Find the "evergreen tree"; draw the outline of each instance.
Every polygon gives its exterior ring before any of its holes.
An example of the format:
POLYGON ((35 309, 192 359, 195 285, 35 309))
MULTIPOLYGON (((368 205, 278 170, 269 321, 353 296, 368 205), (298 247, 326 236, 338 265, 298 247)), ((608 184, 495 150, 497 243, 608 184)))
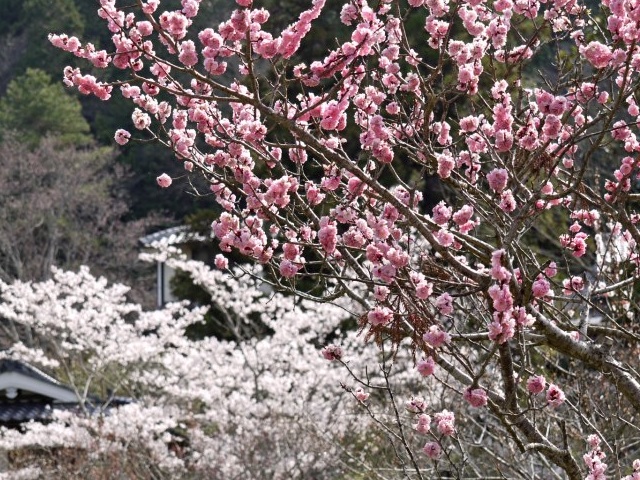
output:
POLYGON ((0 101, 0 133, 12 130, 21 134, 24 141, 29 145, 35 147, 44 135, 55 135, 63 145, 85 145, 91 142, 90 127, 82 115, 80 102, 75 98, 66 92, 61 84, 52 82, 51 77, 42 70, 34 69, 28 69, 26 73, 10 82, 6 94, 0 101))

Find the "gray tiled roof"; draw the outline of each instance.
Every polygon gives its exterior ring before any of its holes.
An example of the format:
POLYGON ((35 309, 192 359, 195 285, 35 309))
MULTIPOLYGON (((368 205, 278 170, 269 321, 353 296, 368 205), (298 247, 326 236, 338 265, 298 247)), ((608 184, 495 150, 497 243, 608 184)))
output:
POLYGON ((53 404, 43 401, 30 401, 26 402, 14 402, 10 403, 0 402, 0 424, 13 423, 20 423, 32 420, 35 421, 45 421, 50 419, 54 410, 63 410, 67 411, 72 410, 80 410, 79 404, 75 403, 61 404, 62 403, 53 404))
MULTIPOLYGON (((83 410, 91 414, 100 412, 107 413, 110 408, 131 403, 132 399, 121 397, 111 397, 107 403, 94 396, 89 398, 83 409, 79 402, 61 402, 42 394, 31 393, 24 391, 15 398, 9 398, 0 394, 0 425, 10 426, 29 421, 50 421, 53 411, 72 411, 80 414, 83 410)), ((45 382, 70 391, 70 388, 36 368, 20 361, 3 358, 0 362, 0 375, 7 373, 15 373, 32 378, 41 382, 45 382)))

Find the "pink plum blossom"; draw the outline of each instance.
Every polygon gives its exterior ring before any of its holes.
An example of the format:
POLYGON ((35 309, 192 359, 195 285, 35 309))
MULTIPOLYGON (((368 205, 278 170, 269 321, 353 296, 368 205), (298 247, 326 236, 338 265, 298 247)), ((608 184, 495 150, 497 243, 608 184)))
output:
POLYGON ((424 398, 420 396, 413 396, 405 402, 405 407, 409 412, 418 413, 422 413, 427 407, 427 405, 424 398))
POLYGON ((384 325, 390 322, 393 318, 393 313, 388 307, 377 306, 372 310, 368 313, 367 318, 370 324, 374 326, 384 325))
POLYGON ((502 192, 506 187, 508 182, 509 176, 507 170, 502 168, 500 169, 494 169, 487 175, 487 179, 489 183, 490 188, 494 191, 498 193, 502 192))
POLYGON ((413 427, 417 432, 423 434, 427 434, 430 430, 431 418, 428 414, 422 413, 418 415, 418 420, 417 424, 414 424, 413 427))
POLYGON ((604 68, 608 66, 612 59, 612 53, 610 47, 597 41, 593 41, 585 46, 580 46, 580 52, 595 68, 604 68))
POLYGON ((115 141, 120 145, 126 145, 131 137, 131 134, 127 131, 123 129, 118 129, 115 134, 115 141))
POLYGON ((227 269, 229 265, 228 260, 228 259, 221 254, 217 254, 215 258, 215 264, 216 268, 221 269, 227 269))
POLYGON ((476 407, 481 407, 486 405, 488 400, 486 390, 479 388, 471 389, 473 388, 469 388, 464 391, 463 397, 471 406, 476 407))
POLYGON ((424 341, 434 348, 438 348, 450 342, 451 339, 450 336, 447 332, 443 331, 436 325, 432 325, 427 333, 425 333, 423 337, 424 341))
POLYGON ((423 446, 423 451, 430 459, 435 460, 441 457, 442 453, 442 449, 439 443, 435 442, 428 442, 423 446))
POLYGON ((435 362, 431 356, 422 359, 417 362, 416 367, 421 376, 428 376, 433 374, 435 370, 436 366, 435 362))
POLYGON ((443 410, 434 415, 435 422, 437 423, 437 428, 438 432, 445 436, 451 436, 455 431, 455 416, 453 412, 447 410, 443 410))
POLYGON ((544 391, 546 387, 546 383, 545 376, 540 375, 530 377, 527 381, 527 390, 531 393, 535 395, 540 393, 544 391))
POLYGON ((562 404, 565 400, 565 395, 563 391, 559 387, 554 384, 549 384, 546 394, 546 398, 547 402, 551 407, 556 408, 562 404))
POLYGON ((435 303, 436 306, 439 310, 442 315, 450 315, 453 311, 453 298, 449 294, 445 292, 436 298, 435 303))
POLYGON ((363 402, 367 401, 370 395, 370 394, 365 392, 361 387, 358 387, 354 392, 355 397, 358 401, 363 402))
POLYGON ((158 176, 156 180, 158 185, 163 188, 165 188, 169 187, 172 183, 172 181, 173 181, 171 177, 165 173, 161 174, 163 175, 158 176))
POLYGON ((550 291, 550 285, 548 280, 541 276, 532 284, 532 292, 534 296, 538 298, 546 296, 550 291))
POLYGON ((335 344, 331 344, 324 347, 321 352, 323 357, 327 360, 332 361, 341 359, 343 355, 343 351, 341 347, 335 344))

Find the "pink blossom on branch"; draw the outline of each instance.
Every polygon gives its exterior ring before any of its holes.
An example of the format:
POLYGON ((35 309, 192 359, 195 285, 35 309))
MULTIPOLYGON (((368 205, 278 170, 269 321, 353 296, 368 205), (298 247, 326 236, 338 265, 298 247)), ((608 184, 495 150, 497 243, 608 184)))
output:
POLYGON ((162 174, 156 179, 159 186, 163 188, 165 188, 169 187, 172 183, 172 179, 169 175, 165 174, 162 174))
POLYGON ((341 347, 333 344, 327 346, 322 349, 322 356, 326 359, 331 361, 335 360, 339 360, 342 358, 343 352, 341 347))
POLYGON ((422 413, 418 415, 418 423, 413 425, 414 430, 422 434, 426 434, 430 431, 431 417, 427 414, 422 413))
POLYGON ((488 400, 486 390, 479 388, 469 388, 464 392, 463 397, 471 406, 476 407, 481 407, 486 405, 488 400))
POLYGON ((370 395, 370 394, 365 392, 363 389, 359 387, 355 390, 354 395, 358 401, 363 402, 367 401, 370 395))
POLYGON ((439 412, 434 415, 434 419, 437 424, 437 428, 438 432, 445 436, 450 436, 454 434, 455 430, 455 417, 454 413, 446 409, 439 412))
POLYGON ((550 384, 547 389, 546 398, 548 403, 551 407, 556 408, 560 406, 565 400, 565 395, 563 391, 559 387, 554 384, 550 384))
POLYGON ((425 359, 422 359, 417 362, 416 367, 419 373, 423 376, 428 376, 433 374, 435 370, 436 366, 435 362, 431 356, 430 356, 425 359))
POLYGON ((433 460, 437 460, 442 454, 442 449, 437 442, 429 442, 424 445, 423 450, 426 456, 433 460))
POLYGON ((128 142, 131 137, 131 134, 127 131, 122 129, 118 129, 115 134, 115 141, 120 145, 124 145, 128 142))
MULTIPOLYGON (((329 15, 322 0, 310 1, 288 27, 277 30, 257 1, 241 0, 221 23, 197 31, 195 18, 203 8, 196 0, 184 0, 175 11, 165 11, 156 0, 125 9, 111 0, 101 2, 99 13, 114 45, 101 51, 70 34, 52 34, 50 41, 67 54, 83 58, 89 68, 112 68, 117 76, 112 85, 68 66, 64 73, 64 84, 107 101, 114 90, 132 104, 132 124, 142 139, 157 140, 171 150, 189 173, 207 181, 221 212, 211 226, 223 252, 235 251, 264 266, 274 287, 325 303, 348 297, 358 304, 362 341, 393 344, 392 352, 412 351, 414 358, 436 359, 444 375, 426 375, 420 382, 454 381, 473 406, 490 397, 496 409, 483 411, 495 439, 505 435, 496 425, 513 424, 512 443, 531 445, 539 477, 562 471, 577 479, 576 454, 555 455, 546 447, 562 434, 551 417, 562 414, 576 432, 583 424, 571 409, 524 409, 523 399, 535 405, 538 399, 521 393, 545 393, 548 406, 556 408, 569 398, 598 412, 601 402, 623 405, 624 412, 640 412, 640 378, 626 366, 631 348, 605 349, 613 358, 603 356, 602 335, 631 342, 626 322, 637 316, 632 290, 640 263, 637 204, 640 144, 635 121, 640 65, 636 3, 607 0, 589 10, 579 1, 544 2, 516 0, 450 2, 438 0, 370 3, 354 0, 341 7, 339 16, 344 29, 338 40, 311 46, 316 25, 329 15), (521 373, 537 371, 555 358, 568 358, 573 370, 548 387, 541 377, 522 385, 521 373), (592 375, 604 381, 603 398, 588 397, 581 386, 593 383, 592 375), (549 62, 548 51, 563 51, 562 57, 549 62), (424 24, 421 36, 405 27, 424 24), (590 279, 588 293, 578 279, 590 279)), ((473 427, 467 422, 445 421, 442 414, 432 431, 444 436, 473 427)), ((443 410, 424 401, 410 408, 427 416, 443 410)), ((416 377, 433 369, 427 359, 406 370, 416 377)), ((616 429, 595 418, 606 438, 616 429)), ((131 138, 119 129, 114 141, 124 145, 131 138)), ((171 179, 161 174, 158 182, 165 188, 171 179)), ((455 448, 436 442, 439 459, 444 448, 455 448)))
POLYGON ((508 181, 508 173, 506 169, 494 169, 487 175, 487 179, 489 183, 490 188, 494 191, 498 193, 502 192, 506 188, 508 181))
POLYGON ((543 375, 539 375, 531 377, 527 380, 527 388, 530 393, 535 394, 541 393, 545 390, 546 386, 546 381, 543 375))
POLYGON ((368 313, 367 318, 369 322, 372 326, 387 325, 393 318, 393 312, 389 308, 385 307, 378 306, 368 313))
POLYGON ((451 338, 449 334, 441 329, 437 326, 434 325, 430 327, 428 332, 424 334, 423 340, 434 348, 438 348, 450 342, 451 338))

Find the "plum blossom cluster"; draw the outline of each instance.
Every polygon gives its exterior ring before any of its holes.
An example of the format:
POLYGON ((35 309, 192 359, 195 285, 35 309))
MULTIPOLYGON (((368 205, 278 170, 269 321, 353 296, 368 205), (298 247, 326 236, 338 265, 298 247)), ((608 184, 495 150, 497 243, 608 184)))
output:
POLYGON ((602 459, 606 458, 606 454, 601 450, 600 445, 601 441, 596 434, 592 434, 586 439, 591 449, 587 454, 584 454, 583 459, 588 468, 589 474, 585 478, 588 480, 602 480, 606 479, 605 473, 607 468, 607 464, 603 463, 602 459))
MULTIPOLYGON (((629 323, 635 318, 634 286, 638 275, 638 152, 640 65, 636 3, 606 0, 595 15, 581 0, 532 1, 434 0, 387 1, 345 0, 339 16, 344 28, 317 58, 301 58, 316 22, 327 13, 324 0, 312 0, 289 26, 277 32, 259 1, 238 0, 229 17, 198 32, 194 25, 200 2, 188 0, 169 8, 157 0, 128 5, 102 0, 97 14, 104 19, 113 44, 103 52, 69 35, 51 34, 51 43, 98 69, 111 68, 117 78, 111 85, 70 66, 64 71, 64 83, 105 100, 116 94, 131 102, 131 124, 115 131, 116 143, 154 139, 169 148, 188 173, 204 177, 220 212, 211 227, 222 251, 215 265, 228 268, 227 252, 236 251, 263 265, 274 288, 325 302, 348 297, 360 305, 359 324, 363 338, 405 346, 416 358, 415 378, 457 386, 454 393, 487 418, 496 420, 495 439, 503 436, 530 450, 573 479, 586 467, 578 464, 554 416, 571 414, 561 404, 600 406, 580 386, 602 380, 608 385, 601 398, 623 406, 630 415, 640 414, 640 376, 625 365, 638 340, 629 323), (533 406, 544 391, 547 405, 541 416, 533 406), (425 28, 417 35, 402 22, 417 22, 425 28), (514 427, 499 433, 497 419, 514 427)), ((431 459, 441 459, 447 451, 434 439, 423 450, 431 459)), ((338 347, 325 347, 325 359, 345 361, 338 347)), ((163 173, 156 178, 160 187, 170 189, 175 180, 163 173)), ((611 427, 596 419, 603 438, 613 435, 611 427)), ((573 425, 586 438, 587 433, 575 412, 573 425)), ((513 474, 527 479, 544 474, 536 471, 513 474)))

